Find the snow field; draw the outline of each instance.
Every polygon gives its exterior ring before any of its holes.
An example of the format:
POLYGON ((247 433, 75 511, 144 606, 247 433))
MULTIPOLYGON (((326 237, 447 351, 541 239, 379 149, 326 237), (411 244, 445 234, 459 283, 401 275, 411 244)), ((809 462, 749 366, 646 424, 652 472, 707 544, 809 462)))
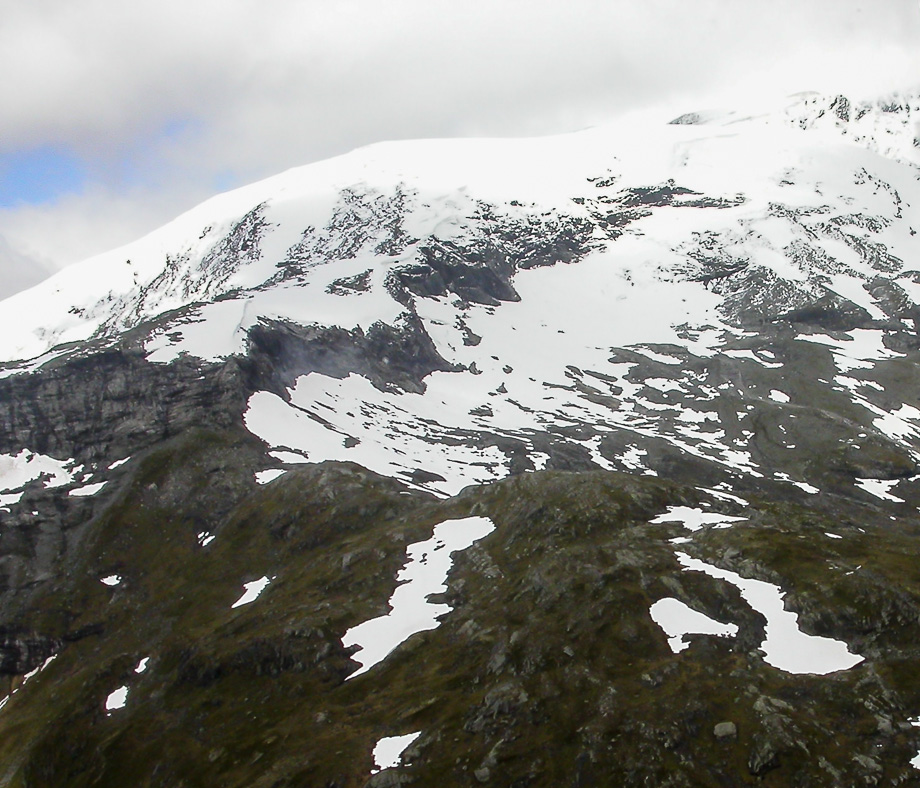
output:
POLYGON ((823 675, 851 668, 863 661, 863 657, 850 652, 845 643, 833 639, 805 634, 798 627, 796 614, 785 610, 782 601, 783 593, 779 587, 763 581, 749 579, 678 552, 676 557, 686 571, 699 571, 715 578, 725 580, 738 588, 743 599, 754 609, 767 619, 765 638, 760 647, 767 663, 787 673, 823 675))
POLYGON ((379 740, 373 748, 373 756, 375 767, 371 773, 373 774, 383 769, 395 767, 399 765, 403 753, 417 738, 421 733, 420 731, 399 736, 385 737, 379 740))
POLYGON ((370 670, 413 634, 437 628, 440 617, 452 610, 448 604, 433 604, 426 600, 431 595, 446 591, 447 576, 452 564, 451 554, 455 551, 464 550, 493 531, 495 526, 487 517, 469 517, 462 519, 445 521, 436 525, 430 539, 407 546, 408 561, 397 576, 398 586, 389 600, 391 612, 348 629, 341 640, 344 646, 358 645, 360 649, 352 657, 362 666, 349 676, 350 680, 370 670))

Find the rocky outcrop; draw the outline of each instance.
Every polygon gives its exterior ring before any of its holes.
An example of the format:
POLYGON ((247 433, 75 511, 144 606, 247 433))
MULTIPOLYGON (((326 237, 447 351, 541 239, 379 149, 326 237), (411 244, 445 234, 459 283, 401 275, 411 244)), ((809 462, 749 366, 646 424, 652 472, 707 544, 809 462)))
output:
POLYGON ((287 399, 288 390, 299 376, 315 372, 334 378, 343 378, 353 373, 368 378, 378 389, 420 393, 425 390, 424 378, 436 371, 451 371, 458 369, 440 356, 421 322, 416 316, 408 314, 397 327, 375 322, 366 332, 359 328, 350 331, 336 327, 301 326, 285 322, 264 320, 250 330, 248 336, 248 355, 243 365, 246 371, 246 386, 249 391, 269 390, 287 399))
POLYGON ((95 352, 74 352, 31 373, 0 378, 0 452, 15 453, 24 447, 60 459, 72 458, 93 465, 126 457, 195 426, 225 427, 238 422, 247 394, 237 362, 203 364, 181 359, 169 365, 149 364, 142 349, 124 343, 95 352))
POLYGON ((63 645, 63 640, 44 637, 20 628, 2 627, 0 631, 0 675, 7 676, 21 676, 29 672, 59 651, 63 645))

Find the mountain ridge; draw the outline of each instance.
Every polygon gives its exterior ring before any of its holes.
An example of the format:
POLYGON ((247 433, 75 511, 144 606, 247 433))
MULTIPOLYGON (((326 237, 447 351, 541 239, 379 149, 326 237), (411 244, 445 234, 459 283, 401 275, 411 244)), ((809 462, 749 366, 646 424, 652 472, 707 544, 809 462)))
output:
MULTIPOLYGON (((488 190, 511 201, 515 192, 531 192, 544 177, 535 176, 532 162, 543 147, 554 156, 542 156, 543 166, 563 171, 561 192, 558 182, 538 190, 538 197, 559 208, 580 197, 594 157, 599 155, 597 151, 624 136, 626 145, 651 134, 651 129, 634 130, 615 126, 574 133, 572 144, 559 145, 571 135, 527 140, 439 140, 380 143, 319 163, 300 167, 213 198, 139 241, 103 254, 61 272, 55 283, 41 285, 43 299, 78 289, 77 284, 89 274, 93 266, 105 265, 105 270, 97 273, 123 290, 130 290, 139 278, 148 282, 163 274, 163 254, 172 259, 208 252, 226 239, 212 226, 217 222, 225 231, 241 222, 270 196, 284 198, 292 188, 304 190, 308 215, 311 201, 330 184, 333 196, 364 179, 372 191, 375 177, 390 185, 406 167, 442 173, 428 179, 453 179, 460 182, 460 192, 471 188, 488 198, 488 190), (501 161, 499 168, 512 177, 495 179, 492 161, 501 161), (154 247, 145 256, 152 259, 138 264, 139 252, 146 245, 154 247), (135 257, 131 264, 141 270, 124 269, 124 261, 135 257), (584 151, 574 155, 565 148, 580 148, 584 151), (571 170, 585 170, 579 187, 579 176, 571 170), (497 152, 487 156, 489 147, 497 148, 497 152)), ((824 117, 840 104, 851 105, 843 96, 833 98, 809 97, 796 101, 777 117, 784 125, 814 131, 824 117)), ((885 112, 890 102, 866 105, 864 118, 887 120, 889 115, 908 126, 915 107, 906 99, 897 104, 901 112, 885 112)), ((847 127, 830 126, 832 134, 874 147, 879 147, 871 136, 847 135, 847 127)), ((777 115, 765 115, 729 121, 759 125, 765 118, 772 123, 777 115)), ((656 172, 647 173, 645 189, 665 174, 659 165, 656 172)), ((16 309, 34 306, 25 296, 17 297, 16 309)), ((249 286, 259 285, 259 271, 250 276, 249 286)), ((8 360, 16 360, 15 348, 5 350, 8 360)), ((188 301, 180 299, 168 304, 173 309, 188 301)), ((70 302, 66 308, 80 310, 86 307, 70 302)), ((280 247, 265 254, 279 258, 280 247)), ((623 179, 630 169, 620 162, 623 179)), ((680 146, 681 138, 677 139, 668 143, 680 146)), ((638 150, 655 148, 648 143, 638 150)), ((603 179, 603 174, 594 173, 594 179, 603 179)), ((146 317, 154 316, 156 311, 147 311, 146 317)))

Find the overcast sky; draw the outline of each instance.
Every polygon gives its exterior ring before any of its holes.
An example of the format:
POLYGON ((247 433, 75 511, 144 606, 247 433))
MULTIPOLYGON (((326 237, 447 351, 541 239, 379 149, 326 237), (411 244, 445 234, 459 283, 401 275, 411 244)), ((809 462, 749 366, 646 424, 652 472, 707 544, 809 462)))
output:
POLYGON ((712 106, 729 106, 752 95, 818 90, 859 96, 920 89, 920 7, 917 0, 419 0, 13 0, 0 0, 0 268, 59 267, 139 237, 213 194, 286 169, 385 139, 476 135, 521 136, 573 130, 602 123, 624 112, 653 110, 667 117, 712 106))

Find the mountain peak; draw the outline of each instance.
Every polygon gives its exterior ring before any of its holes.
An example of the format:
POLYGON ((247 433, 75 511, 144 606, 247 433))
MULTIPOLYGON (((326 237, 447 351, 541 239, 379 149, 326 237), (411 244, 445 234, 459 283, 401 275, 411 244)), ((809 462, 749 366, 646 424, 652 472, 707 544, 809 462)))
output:
POLYGON ((920 163, 920 98, 918 93, 895 93, 871 100, 850 98, 842 94, 826 95, 815 92, 804 92, 792 95, 779 101, 759 106, 755 111, 715 110, 685 113, 670 122, 676 125, 711 126, 729 126, 742 123, 783 124, 804 130, 830 132, 885 156, 916 164, 920 163))

